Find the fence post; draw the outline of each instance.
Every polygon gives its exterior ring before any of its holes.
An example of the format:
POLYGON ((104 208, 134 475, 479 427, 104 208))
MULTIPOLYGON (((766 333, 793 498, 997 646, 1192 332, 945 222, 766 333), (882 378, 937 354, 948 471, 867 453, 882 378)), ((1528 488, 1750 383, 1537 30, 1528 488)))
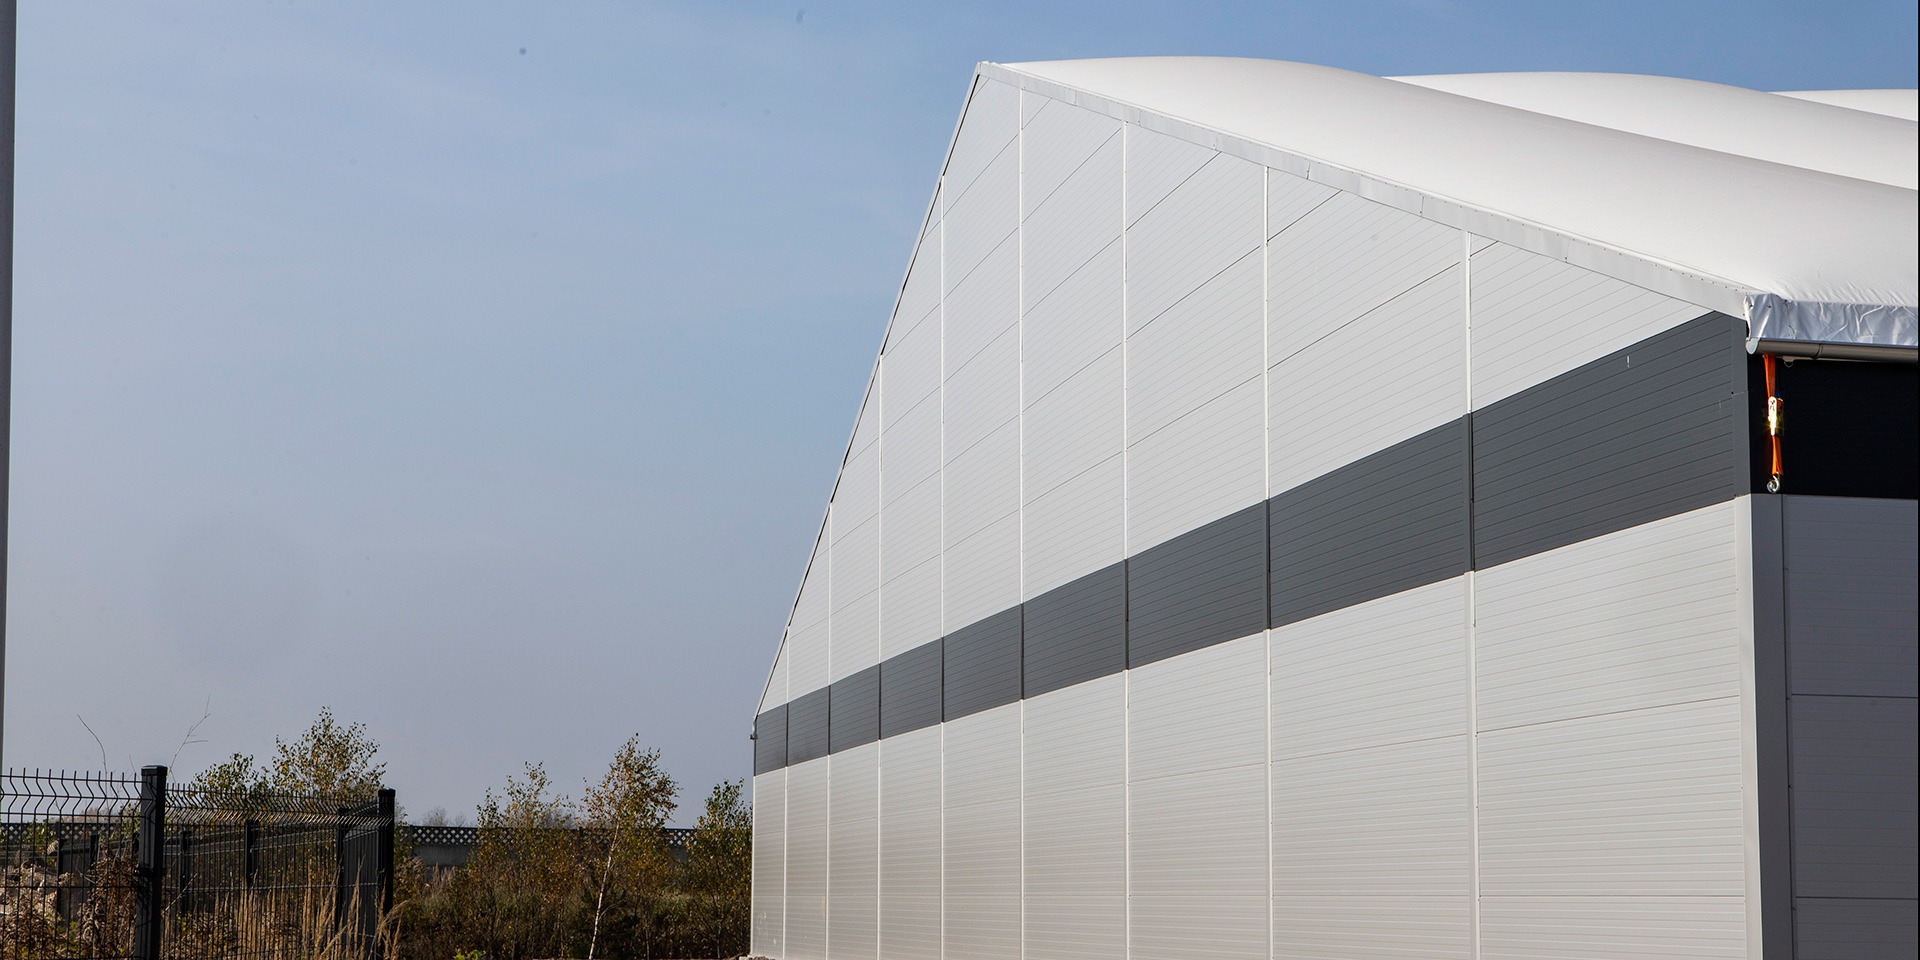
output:
POLYGON ((177 914, 191 913, 195 907, 192 900, 194 831, 190 826, 179 831, 179 853, 175 900, 177 914))
POLYGON ((258 867, 258 851, 260 824, 257 819, 249 818, 244 823, 244 855, 243 864, 245 889, 252 889, 257 881, 258 867))
POLYGON ((138 808, 139 822, 136 838, 138 861, 135 869, 136 895, 136 911, 134 935, 135 960, 160 960, 163 925, 162 881, 164 874, 164 849, 167 766, 154 765, 143 767, 138 808))
POLYGON ((334 862, 336 866, 335 899, 334 921, 336 929, 343 923, 346 916, 349 895, 346 856, 347 824, 350 808, 343 806, 337 809, 334 862))
POLYGON ((380 819, 380 830, 378 852, 378 902, 381 920, 385 919, 393 906, 396 815, 395 791, 391 788, 382 788, 378 794, 378 815, 380 819))

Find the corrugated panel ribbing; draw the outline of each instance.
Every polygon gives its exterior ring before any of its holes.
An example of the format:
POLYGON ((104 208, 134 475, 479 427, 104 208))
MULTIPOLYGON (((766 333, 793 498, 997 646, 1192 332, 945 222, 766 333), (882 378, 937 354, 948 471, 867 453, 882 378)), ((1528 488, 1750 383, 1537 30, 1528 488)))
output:
POLYGON ((877 960, 878 888, 878 772, 877 745, 870 743, 833 756, 831 775, 831 813, 828 894, 828 942, 833 960, 877 960))
POLYGON ((785 769, 755 775, 753 782, 753 838, 751 947, 756 953, 778 957, 784 950, 784 892, 786 871, 785 852, 785 769))
POLYGON ((1012 704, 945 724, 943 779, 944 905, 943 940, 946 957, 1019 957, 1020 948, 1020 891, 1021 833, 1020 810, 1021 724, 1020 705, 1012 704))
POLYGON ((790 767, 787 772, 787 795, 788 807, 785 949, 783 960, 827 960, 827 945, 830 784, 830 757, 790 767))
POLYGON ((880 913, 880 956, 895 960, 941 960, 941 729, 933 726, 882 741, 879 745, 881 794, 880 913))

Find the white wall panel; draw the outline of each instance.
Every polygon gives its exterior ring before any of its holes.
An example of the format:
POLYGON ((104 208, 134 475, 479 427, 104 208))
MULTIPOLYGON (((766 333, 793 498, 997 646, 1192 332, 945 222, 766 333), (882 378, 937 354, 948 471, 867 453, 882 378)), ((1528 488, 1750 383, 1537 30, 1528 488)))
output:
POLYGON ((830 953, 837 960, 860 958, 877 959, 878 887, 878 743, 871 743, 835 754, 832 759, 828 919, 830 953))
POLYGON ((942 291, 940 279, 941 265, 939 220, 934 220, 930 231, 919 243, 901 289, 882 352, 888 353, 911 332, 932 319, 937 320, 936 312, 942 291))
POLYGON ((1453 420, 1466 413, 1463 337, 1463 276, 1456 267, 1427 280, 1313 342, 1273 367, 1268 377, 1271 473, 1272 490, 1280 492, 1453 420))
POLYGON ((1132 441, 1127 454, 1128 551, 1132 554, 1265 498, 1265 450, 1260 434, 1264 427, 1264 401, 1260 379, 1255 377, 1144 439, 1132 441))
POLYGON ((787 880, 785 896, 786 914, 784 959, 791 960, 824 960, 827 954, 828 885, 830 789, 830 756, 787 768, 788 823, 786 853, 787 880))
POLYGON ((882 586, 880 604, 881 660, 941 637, 941 562, 936 558, 891 575, 882 586))
MULTIPOLYGON (((1266 638, 1261 634, 1208 647, 1130 670, 1129 719, 1130 777, 1136 782, 1249 764, 1265 767, 1267 756, 1266 638)), ((1261 843, 1264 847, 1265 827, 1261 827, 1261 843)), ((1264 786, 1252 792, 1264 795, 1264 786)))
POLYGON ((1212 149, 1130 124, 1125 129, 1127 220, 1129 224, 1139 219, 1216 155, 1212 149))
POLYGON ((837 681, 877 663, 879 659, 879 592, 877 586, 837 606, 830 619, 829 631, 831 648, 830 681, 837 681))
POLYGON ((1122 458, 1117 454, 1026 502, 1023 517, 1023 592, 1027 600, 1093 571, 1109 566, 1124 559, 1124 535, 1122 458))
POLYGON ((1311 896, 1276 899, 1274 925, 1274 959, 1279 960, 1464 960, 1472 956, 1468 899, 1464 893, 1451 902, 1440 898, 1311 896))
POLYGON ((940 401, 938 395, 928 395, 884 433, 884 441, 880 446, 881 474, 881 501, 888 506, 920 484, 937 476, 941 450, 940 401))
POLYGON ((1022 425, 1024 489, 1029 499, 1046 492, 1123 451, 1124 406, 1122 352, 1117 345, 1071 377, 1029 404, 1022 425))
POLYGON ((778 957, 783 951, 785 863, 785 785, 786 773, 785 769, 757 775, 753 779, 753 847, 751 949, 758 954, 778 957))
POLYGON ((982 172, 1017 135, 1019 123, 1019 91, 1013 86, 982 78, 976 84, 969 98, 942 177, 942 190, 951 197, 957 197, 967 191, 982 172))
POLYGON ((1030 212, 1049 200, 1060 186, 1083 168, 1097 151, 1118 142, 1121 124, 1114 118, 1064 102, 1047 99, 1023 126, 1023 190, 1025 209, 1030 212))
MULTIPOLYGON (((944 451, 948 463, 968 455, 976 445, 996 431, 1015 420, 1019 412, 1019 394, 1018 331, 1010 324, 992 341, 977 352, 967 364, 953 373, 946 386, 944 451)), ((1017 472, 1017 463, 1006 467, 1017 472)))
POLYGON ((1023 301, 1028 309, 1059 292, 1062 283, 1099 252, 1120 240, 1122 222, 1121 143, 1116 134, 1037 207, 1031 206, 1023 225, 1023 301))
POLYGON ((1026 402, 1031 404, 1098 358, 1122 344, 1123 262, 1122 249, 1117 237, 1037 305, 1030 300, 1022 329, 1022 360, 1026 402))
MULTIPOLYGON (((1261 267, 1257 257, 1248 255, 1212 277, 1182 301, 1145 327, 1134 326, 1128 342, 1127 412, 1129 440, 1137 442, 1248 380, 1257 380, 1262 374, 1261 267)), ((1256 429, 1250 442, 1263 448, 1264 440, 1256 429)), ((1135 273, 1129 266, 1129 283, 1135 273)))
POLYGON ((1030 960, 1101 960, 1124 955, 1126 946, 1125 678, 1114 674, 1025 701, 1024 729, 1024 831, 1025 839, 1026 957, 1030 960))
POLYGON ((779 649, 766 687, 756 712, 762 712, 786 702, 789 698, 787 681, 788 677, 786 644, 784 638, 779 649))
POLYGON ((856 457, 869 451, 871 446, 878 438, 881 425, 880 408, 880 371, 877 364, 862 403, 848 449, 848 457, 856 457))
POLYGON ((1011 513, 1017 513, 1019 502, 1019 423, 1009 419, 951 459, 944 473, 945 496, 944 537, 948 550, 1011 513))
POLYGON ((882 580, 888 580, 910 568, 938 558, 940 538, 940 479, 937 474, 928 476, 902 491, 884 507, 881 535, 882 580))
POLYGON ((1016 604, 1019 598, 1019 438, 1017 421, 1009 421, 947 465, 944 476, 943 632, 948 632, 1016 604))
POLYGON ((1010 143, 998 158, 994 159, 966 193, 958 195, 949 194, 949 205, 943 215, 943 288, 949 294, 958 289, 993 251, 1012 240, 1018 221, 1018 150, 1010 143))
POLYGON ((1665 519, 1480 571, 1476 583, 1477 722, 1482 730, 1740 694, 1741 621, 1747 616, 1739 591, 1738 525, 1746 521, 1737 500, 1665 519))
POLYGON ((1265 957, 1268 945, 1268 868, 1266 636, 1262 633, 1130 670, 1128 719, 1131 931, 1133 957, 1265 957))
MULTIPOLYGON (((841 469, 832 499, 832 507, 837 519, 836 540, 843 538, 856 527, 876 515, 879 503, 880 453, 878 445, 871 442, 879 436, 876 431, 864 444, 857 442, 862 438, 856 433, 856 442, 841 469)), ((869 405, 869 411, 877 410, 877 402, 869 405)))
POLYGON ((943 376, 940 319, 937 311, 890 344, 882 360, 884 374, 883 434, 892 434, 901 421, 927 405, 928 400, 935 397, 943 376))
MULTIPOLYGON (((856 523, 841 516, 840 504, 837 498, 833 508, 835 541, 831 556, 833 583, 829 637, 830 651, 829 680, 836 681, 878 661, 878 517, 871 515, 856 523)), ((858 460, 875 463, 874 447, 858 460)))
POLYGON ((948 722, 944 737, 944 936, 946 957, 1018 958, 1020 954, 1021 880, 1021 704, 1014 703, 948 722))
POLYGON ((1344 192, 1314 208, 1268 242, 1269 358, 1276 363, 1415 286, 1459 264, 1463 252, 1460 232, 1344 192))
POLYGON ((1121 559, 1124 551, 1124 487, 1122 473, 1123 404, 1121 352, 1117 347, 1029 406, 1023 424, 1025 596, 1029 597, 1121 559))
POLYGON ((1268 954, 1268 924, 1265 765, 1256 764, 1131 783, 1129 790, 1131 829, 1130 956, 1200 960, 1220 958, 1265 958, 1268 954))
POLYGON ((829 667, 828 618, 830 611, 830 523, 822 533, 802 584, 784 641, 788 660, 788 684, 791 695, 802 695, 827 683, 829 667))
MULTIPOLYGON (((1019 319, 1019 243, 1010 235, 1006 241, 989 253, 973 272, 946 296, 944 306, 945 339, 944 356, 945 377, 950 382, 961 371, 973 365, 988 345, 1005 337, 1019 319)), ((949 399, 948 409, 951 416, 955 404, 949 399)))
MULTIPOLYGON (((1458 957, 1467 944, 1471 918, 1470 761, 1467 736, 1453 736, 1277 761, 1272 769, 1273 879, 1276 954, 1306 957, 1324 943, 1370 944, 1372 949, 1344 951, 1342 955, 1407 956, 1406 941, 1426 941, 1422 949, 1447 948, 1458 957), (1391 934, 1400 944, 1390 951, 1368 914, 1389 913, 1394 905, 1407 913, 1391 934), (1321 900, 1376 904, 1375 910, 1350 910, 1344 916, 1321 913, 1321 900)), ((1355 715, 1366 715, 1370 696, 1355 705, 1355 715)))
POLYGON ((941 727, 934 726, 883 740, 879 743, 880 807, 880 956, 893 960, 941 960, 941 727))
POLYGON ((882 659, 940 636, 940 590, 941 483, 937 472, 902 492, 883 508, 881 539, 880 655, 882 659))
POLYGON ((1466 621, 1466 586, 1460 577, 1339 610, 1272 630, 1272 731, 1276 778, 1290 759, 1435 738, 1464 736, 1468 731, 1466 621))
POLYGON ((1748 952, 1745 905, 1740 897, 1683 897, 1661 898, 1599 897, 1568 898, 1548 896, 1486 897, 1481 902, 1481 957, 1485 960, 1585 960, 1602 957, 1611 960, 1674 960, 1678 958, 1749 958, 1758 954, 1748 952))
POLYGON ((1478 408, 1706 313, 1706 309, 1668 298, 1614 279, 1503 244, 1495 244, 1472 256, 1471 279, 1473 402, 1478 408))
POLYGON ((1270 168, 1267 172, 1267 207, 1265 234, 1269 237, 1279 234, 1301 218, 1340 192, 1331 187, 1270 168))
MULTIPOLYGON (((1127 232, 1128 333, 1137 331, 1260 247, 1263 212, 1263 167, 1223 154, 1215 156, 1156 205, 1154 209, 1132 221, 1127 232)), ((1252 273, 1258 277, 1260 269, 1256 260, 1252 273)))
POLYGON ((1020 517, 1016 511, 963 540, 949 543, 943 566, 943 634, 968 625, 1013 606, 1020 601, 1020 566, 1018 562, 1020 543, 1020 517))
POLYGON ((1629 711, 1486 732, 1477 736, 1481 891, 1484 896, 1642 897, 1743 896, 1745 887, 1744 825, 1740 706, 1735 697, 1629 711))

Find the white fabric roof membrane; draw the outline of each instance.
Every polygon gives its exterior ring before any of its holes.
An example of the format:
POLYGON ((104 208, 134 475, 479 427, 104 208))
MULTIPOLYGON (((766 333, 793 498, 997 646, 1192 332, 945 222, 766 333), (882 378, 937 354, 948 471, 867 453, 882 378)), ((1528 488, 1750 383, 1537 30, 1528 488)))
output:
POLYGON ((1781 91, 1775 95, 1821 103, 1913 121, 1920 120, 1920 89, 1863 89, 1858 90, 1802 91, 1781 91))
POLYGON ((1391 78, 1399 81, 1512 107, 1683 144, 1912 189, 1920 186, 1920 136, 1913 121, 1703 81, 1639 75, 1588 73, 1489 73, 1391 78))
MULTIPOLYGON (((1269 60, 1170 57, 1040 62, 1006 65, 1007 79, 1032 78, 1118 105, 1168 117, 1301 158, 1309 167, 1329 167, 1616 253, 1739 291, 1745 300, 1752 337, 1904 345, 1917 344, 1916 302, 1920 300, 1920 195, 1915 190, 1513 107, 1418 85, 1321 66, 1269 60)), ((1782 126, 1754 135, 1783 138, 1818 135, 1813 127, 1782 126)), ((1819 129, 1853 129, 1828 116, 1819 129)))

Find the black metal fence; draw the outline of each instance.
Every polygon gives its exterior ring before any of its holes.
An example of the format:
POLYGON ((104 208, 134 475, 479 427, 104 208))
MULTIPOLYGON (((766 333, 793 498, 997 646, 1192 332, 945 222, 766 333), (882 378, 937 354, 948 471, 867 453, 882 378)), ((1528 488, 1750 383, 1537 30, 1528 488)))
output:
POLYGON ((255 790, 226 791, 168 785, 166 767, 147 767, 139 774, 8 771, 0 776, 0 960, 233 960, 301 957, 319 960, 377 960, 392 899, 394 800, 390 789, 347 807, 332 799, 255 790))

